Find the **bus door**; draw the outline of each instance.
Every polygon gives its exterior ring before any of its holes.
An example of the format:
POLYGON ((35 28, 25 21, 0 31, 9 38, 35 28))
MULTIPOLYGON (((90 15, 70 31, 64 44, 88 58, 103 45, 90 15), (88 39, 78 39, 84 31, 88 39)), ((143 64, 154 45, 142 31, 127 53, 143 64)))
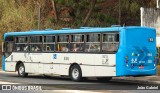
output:
POLYGON ((13 61, 13 55, 12 55, 12 52, 13 52, 14 40, 13 37, 6 37, 6 40, 2 43, 2 68, 3 70, 10 70, 12 68, 10 67, 11 65, 8 65, 8 64, 11 64, 11 62, 13 61), (8 66, 7 65, 8 65, 8 66))

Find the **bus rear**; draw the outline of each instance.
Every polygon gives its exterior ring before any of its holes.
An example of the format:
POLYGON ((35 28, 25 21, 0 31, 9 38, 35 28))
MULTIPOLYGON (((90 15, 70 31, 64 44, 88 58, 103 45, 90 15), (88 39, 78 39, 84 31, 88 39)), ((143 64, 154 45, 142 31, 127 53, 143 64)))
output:
POLYGON ((121 37, 125 37, 123 38, 121 38, 122 43, 121 41, 120 47, 117 53, 117 60, 116 58, 117 63, 116 68, 117 76, 142 76, 155 75, 156 73, 156 33, 155 29, 148 28, 142 27, 127 27, 129 28, 122 29, 121 33, 121 37))

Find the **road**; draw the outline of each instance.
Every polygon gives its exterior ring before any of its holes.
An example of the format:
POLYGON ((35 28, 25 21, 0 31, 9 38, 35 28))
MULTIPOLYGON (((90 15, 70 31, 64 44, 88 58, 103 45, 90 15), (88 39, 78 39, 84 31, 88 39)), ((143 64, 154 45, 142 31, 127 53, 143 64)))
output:
MULTIPOLYGON (((152 92, 159 93, 159 90, 137 90, 137 87, 140 86, 147 87, 145 86, 150 86, 151 83, 147 81, 141 81, 129 80, 125 80, 117 78, 112 78, 114 79, 108 82, 99 82, 93 78, 91 78, 82 82, 74 82, 72 81, 68 78, 50 77, 47 77, 47 78, 41 75, 30 75, 26 78, 24 78, 18 77, 17 73, 13 72, 8 72, 0 71, 0 81, 4 81, 0 84, 3 84, 3 82, 9 82, 15 84, 20 84, 24 85, 26 84, 30 85, 31 84, 43 86, 43 89, 46 89, 46 92, 42 91, 36 92, 39 93, 46 93, 47 90, 47 93, 58 93, 56 92, 62 93, 66 92, 67 93, 77 93, 77 90, 79 90, 83 93, 83 92, 86 93, 85 92, 88 93, 89 91, 95 93, 107 93, 105 92, 112 93, 116 93, 120 92, 118 90, 122 90, 121 92, 124 93, 129 92, 134 93, 139 92, 144 93, 148 92, 148 93, 152 92), (87 89, 87 92, 86 91, 87 89)), ((29 91, 32 93, 36 93, 35 91, 29 91)), ((27 91, 23 91, 23 93, 27 93, 27 91)), ((9 93, 14 93, 14 92, 13 91, 9 93)), ((1 89, 0 93, 3 91, 1 89)), ((15 93, 19 93, 16 91, 15 93)))

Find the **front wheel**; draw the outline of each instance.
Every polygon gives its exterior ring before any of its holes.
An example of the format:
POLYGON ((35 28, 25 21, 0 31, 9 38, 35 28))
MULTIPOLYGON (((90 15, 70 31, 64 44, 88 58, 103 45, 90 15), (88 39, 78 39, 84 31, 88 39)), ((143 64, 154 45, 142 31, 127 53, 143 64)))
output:
POLYGON ((82 73, 80 67, 77 65, 73 65, 71 68, 70 72, 70 76, 72 80, 73 81, 74 81, 78 82, 82 80, 82 73))
POLYGON ((24 64, 21 63, 18 67, 18 75, 21 77, 27 77, 28 75, 28 73, 25 73, 25 69, 24 64))

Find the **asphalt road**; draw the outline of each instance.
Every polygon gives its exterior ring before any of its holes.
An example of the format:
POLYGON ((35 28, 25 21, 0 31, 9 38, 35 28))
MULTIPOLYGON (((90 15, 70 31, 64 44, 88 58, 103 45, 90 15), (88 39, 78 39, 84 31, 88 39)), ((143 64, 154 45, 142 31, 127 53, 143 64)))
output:
MULTIPOLYGON (((76 90, 85 91, 87 90, 87 93, 88 93, 88 91, 92 92, 103 93, 109 92, 110 93, 119 93, 119 91, 120 89, 122 93, 130 92, 133 93, 139 92, 144 93, 150 93, 152 92, 159 93, 159 90, 137 90, 137 87, 140 86, 140 87, 153 86, 153 84, 147 81, 142 81, 128 80, 124 80, 117 78, 112 78, 114 79, 108 82, 100 82, 93 78, 91 78, 82 82, 74 82, 70 80, 71 79, 64 77, 66 78, 52 77, 45 77, 41 75, 30 75, 26 78, 24 78, 18 77, 17 73, 13 72, 14 73, 0 71, 0 81, 7 82, 16 83, 24 85, 38 85, 43 86, 43 89, 48 90, 47 93, 51 93, 55 92, 55 93, 59 92, 60 93, 64 93, 64 91, 64 90, 68 90, 69 91, 65 91, 67 93, 75 93, 76 90), (54 90, 56 91, 53 91, 54 90)), ((46 91, 39 91, 38 93, 46 93, 46 91)), ((35 91, 30 91, 30 93, 36 93, 35 91)), ((12 92, 7 91, 7 92, 12 93, 14 93, 15 92, 11 91, 12 92)), ((22 93, 26 93, 29 91, 23 91, 24 92, 22 93)), ((22 91, 18 92, 16 91, 15 93, 19 93, 17 92, 21 93, 22 91)), ((5 92, 1 90, 0 93, 5 92)), ((159 88, 160 90, 160 86, 158 86, 159 88)))

